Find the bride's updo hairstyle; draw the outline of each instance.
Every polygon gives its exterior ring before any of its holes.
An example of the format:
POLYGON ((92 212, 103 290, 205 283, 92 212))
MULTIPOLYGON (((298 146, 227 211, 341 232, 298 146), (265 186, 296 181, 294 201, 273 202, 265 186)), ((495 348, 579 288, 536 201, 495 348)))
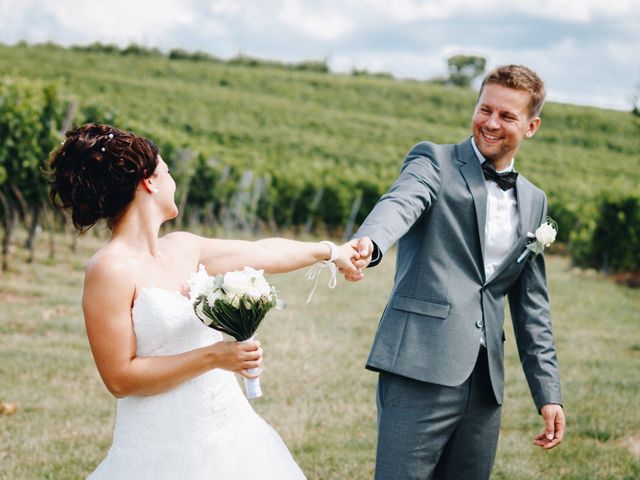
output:
POLYGON ((54 205, 61 210, 70 208, 73 225, 81 232, 88 230, 101 219, 105 219, 110 229, 133 200, 139 182, 151 176, 154 172, 158 163, 158 148, 150 141, 144 138, 108 125, 87 124, 67 132, 65 141, 52 152, 50 162, 50 197, 54 205))

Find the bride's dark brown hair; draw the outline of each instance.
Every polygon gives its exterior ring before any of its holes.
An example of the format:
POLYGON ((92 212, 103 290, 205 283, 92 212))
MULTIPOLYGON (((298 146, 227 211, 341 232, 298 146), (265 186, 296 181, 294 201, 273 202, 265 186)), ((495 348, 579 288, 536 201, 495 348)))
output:
POLYGON ((120 130, 108 125, 87 124, 66 132, 66 140, 52 152, 50 160, 50 197, 54 205, 60 209, 70 209, 74 226, 81 232, 86 231, 101 219, 105 219, 110 229, 133 200, 139 182, 153 175, 158 163, 158 149, 151 141, 126 131, 120 130))

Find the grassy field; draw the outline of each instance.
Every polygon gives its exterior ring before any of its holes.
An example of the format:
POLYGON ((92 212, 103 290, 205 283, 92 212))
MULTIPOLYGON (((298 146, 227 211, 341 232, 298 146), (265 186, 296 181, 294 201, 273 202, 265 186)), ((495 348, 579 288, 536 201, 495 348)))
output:
MULTIPOLYGON (((100 241, 92 233, 79 241, 77 254, 68 253, 69 238, 59 238, 59 261, 47 261, 43 244, 36 265, 26 265, 21 248, 15 250, 14 270, 0 276, 0 401, 19 403, 16 414, 0 417, 0 479, 83 479, 105 455, 111 441, 115 402, 101 383, 89 351, 79 304, 84 264, 100 241)), ((544 452, 531 444, 532 437, 541 431, 542 423, 534 408, 515 351, 512 330, 507 326, 507 380, 501 439, 493 478, 513 480, 538 479, 640 479, 640 324, 640 291, 623 288, 597 275, 573 270, 565 258, 551 256, 548 260, 551 294, 568 421, 566 441, 554 451, 544 452)), ((303 305, 310 285, 303 280, 303 272, 271 277, 288 303, 287 310, 272 314, 259 333, 266 352, 263 380, 264 397, 253 402, 254 407, 278 430, 310 480, 354 480, 372 478, 376 432, 374 395, 376 376, 362 368, 391 284, 394 266, 388 257, 380 267, 368 272, 364 282, 356 285, 340 281, 335 291, 320 286, 311 305, 303 305)))

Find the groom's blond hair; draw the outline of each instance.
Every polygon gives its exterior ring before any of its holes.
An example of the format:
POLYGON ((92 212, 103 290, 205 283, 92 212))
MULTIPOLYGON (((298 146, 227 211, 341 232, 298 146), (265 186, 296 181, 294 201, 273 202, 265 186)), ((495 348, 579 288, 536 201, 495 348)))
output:
POLYGON ((485 76, 481 86, 479 95, 481 95, 486 84, 496 84, 513 89, 528 92, 530 96, 529 113, 531 117, 539 116, 546 96, 546 91, 544 83, 540 77, 532 70, 524 65, 511 65, 498 66, 485 76))

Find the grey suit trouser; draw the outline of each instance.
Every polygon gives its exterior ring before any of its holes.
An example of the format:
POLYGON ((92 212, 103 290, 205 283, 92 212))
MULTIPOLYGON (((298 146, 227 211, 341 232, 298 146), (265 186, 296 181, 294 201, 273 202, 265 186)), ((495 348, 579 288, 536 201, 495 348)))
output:
POLYGON ((378 441, 375 476, 376 480, 436 479, 451 480, 457 479, 472 480, 488 479, 493 465, 499 434, 501 407, 496 402, 490 383, 486 350, 482 347, 472 374, 462 385, 450 387, 423 382, 387 372, 380 372, 377 395, 378 413, 378 441))

